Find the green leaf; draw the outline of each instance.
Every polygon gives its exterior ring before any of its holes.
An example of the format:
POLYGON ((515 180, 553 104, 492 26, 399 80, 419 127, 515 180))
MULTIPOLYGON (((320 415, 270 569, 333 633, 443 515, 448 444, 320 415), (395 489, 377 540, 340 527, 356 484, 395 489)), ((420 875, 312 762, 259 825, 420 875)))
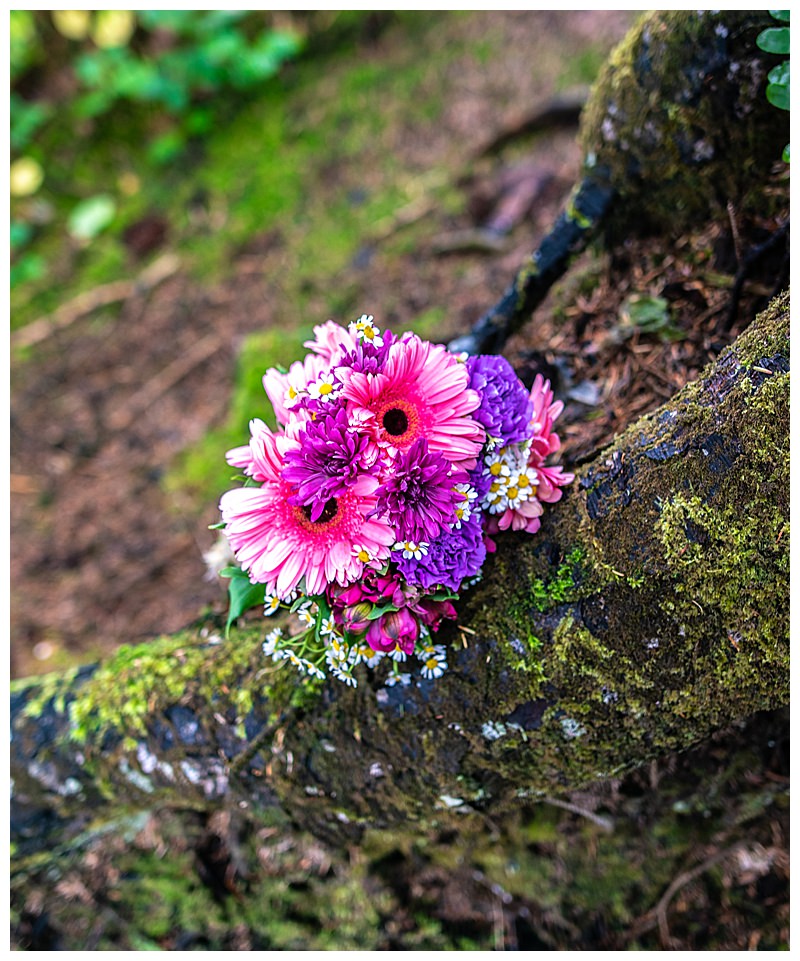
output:
POLYGON ((391 603, 380 606, 374 606, 371 612, 367 616, 367 620, 376 620, 384 614, 390 612, 398 611, 400 609, 391 603))
POLYGON ((148 159, 156 165, 162 165, 170 162, 179 156, 185 148, 185 137, 181 130, 173 130, 163 134, 152 141, 147 151, 148 159))
POLYGON ((26 282, 40 279, 45 274, 47 266, 46 261, 40 255, 32 253, 26 253, 21 256, 19 260, 10 267, 10 287, 13 288, 26 282))
POLYGON ((68 229, 70 234, 77 239, 84 240, 91 240, 109 226, 116 214, 116 204, 113 198, 105 194, 101 194, 87 199, 79 203, 72 211, 68 219, 68 229))
POLYGON ((107 112, 116 97, 110 89, 97 89, 77 98, 74 102, 73 108, 76 116, 79 118, 89 118, 102 115, 107 112))
POLYGON ((13 92, 10 97, 11 145, 15 151, 23 151, 33 138, 36 133, 51 116, 53 112, 51 106, 40 103, 27 101, 13 92))
POLYGON ((768 28, 761 32, 756 39, 757 46, 766 52, 778 54, 788 54, 790 49, 790 32, 788 27, 775 27, 773 28, 768 28))
POLYGON ((772 17, 778 20, 789 22, 790 18, 790 10, 770 10, 769 12, 772 17))
MULTIPOLYGON (((229 611, 225 631, 227 637, 231 627, 238 618, 247 611, 259 605, 263 605, 265 600, 265 584, 252 584, 247 576, 235 576, 227 575, 223 570, 223 576, 231 576, 229 587, 229 611)), ((224 570, 231 570, 229 567, 224 570)))
POLYGON ((787 60, 771 69, 767 76, 770 83, 789 86, 790 80, 790 62, 787 60))
POLYGON ((22 221, 12 221, 10 225, 10 242, 12 250, 20 248, 29 242, 33 234, 33 228, 29 223, 22 221))
POLYGON ((330 616, 331 610, 326 598, 324 595, 319 595, 316 600, 318 606, 318 610, 314 630, 314 637, 319 642, 323 641, 320 630, 322 622, 330 616))
POLYGON ((437 591, 431 595, 431 600, 438 601, 457 600, 459 597, 458 593, 455 593, 447 589, 442 589, 437 591))
POLYGON ((791 145, 787 144, 783 151, 782 158, 785 163, 790 163, 790 146, 791 145))
POLYGON ((790 110, 790 94, 789 87, 785 85, 773 84, 768 84, 766 91, 767 98, 771 104, 778 108, 786 111, 790 110))
POLYGON ((655 331, 669 323, 668 303, 664 298, 651 296, 631 296, 622 309, 623 318, 629 323, 646 331, 655 331))

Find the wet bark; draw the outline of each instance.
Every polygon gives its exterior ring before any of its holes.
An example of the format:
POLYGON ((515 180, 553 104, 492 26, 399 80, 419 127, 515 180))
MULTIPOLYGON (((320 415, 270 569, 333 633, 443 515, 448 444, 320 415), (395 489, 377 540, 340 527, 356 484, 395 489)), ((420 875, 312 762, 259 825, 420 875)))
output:
POLYGON ((450 669, 441 679, 386 687, 384 671, 364 672, 355 691, 335 681, 304 691, 286 666, 275 669, 260 653, 264 622, 235 631, 224 641, 210 624, 121 653, 100 666, 16 685, 12 697, 12 832, 17 851, 27 855, 76 838, 92 821, 158 805, 206 810, 225 804, 262 821, 283 817, 336 845, 360 839, 364 829, 427 821, 445 812, 478 809, 498 816, 526 798, 553 797, 693 745, 733 721, 788 703, 789 294, 778 298, 703 375, 653 414, 643 417, 585 467, 535 537, 508 535, 500 539, 483 581, 460 601, 458 625, 441 629, 441 640, 450 647, 450 669))

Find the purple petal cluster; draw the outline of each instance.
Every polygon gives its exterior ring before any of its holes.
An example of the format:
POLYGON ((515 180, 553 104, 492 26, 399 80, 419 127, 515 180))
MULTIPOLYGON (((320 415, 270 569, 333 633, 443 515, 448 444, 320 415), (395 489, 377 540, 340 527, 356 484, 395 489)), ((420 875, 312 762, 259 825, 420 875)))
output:
POLYGON ((466 363, 470 374, 470 387, 480 393, 481 406, 473 413, 473 417, 481 423, 490 437, 501 440, 502 444, 519 443, 527 439, 533 411, 529 394, 508 361, 501 356, 481 355, 468 358, 466 363))
POLYGON ((342 354, 337 366, 350 368, 353 372, 374 374, 382 370, 391 345, 396 341, 396 337, 390 331, 386 331, 383 336, 383 344, 379 348, 369 341, 359 340, 355 348, 342 354))
POLYGON ((455 506, 459 499, 454 487, 451 464, 441 453, 429 450, 426 438, 420 438, 405 452, 399 452, 393 462, 391 475, 377 491, 377 512, 386 514, 399 539, 417 542, 428 542, 453 520, 455 506))
POLYGON ((481 517, 476 512, 458 529, 446 529, 428 545, 427 554, 419 558, 401 558, 398 562, 398 567, 408 584, 428 590, 438 585, 458 592, 463 580, 474 577, 480 572, 486 556, 481 517))
POLYGON ((342 408, 336 411, 335 415, 324 420, 308 421, 301 439, 300 447, 286 451, 282 477, 298 489, 289 502, 299 505, 312 505, 310 519, 315 522, 324 511, 326 503, 342 493, 355 482, 364 469, 369 455, 369 442, 367 437, 358 434, 350 428, 346 411, 342 408))

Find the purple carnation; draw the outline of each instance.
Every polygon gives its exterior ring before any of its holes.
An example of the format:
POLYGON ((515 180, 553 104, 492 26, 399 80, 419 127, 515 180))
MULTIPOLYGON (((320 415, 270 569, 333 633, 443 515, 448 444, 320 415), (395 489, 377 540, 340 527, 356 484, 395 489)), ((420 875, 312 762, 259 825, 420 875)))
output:
POLYGON ((451 474, 452 465, 442 454, 428 449, 427 439, 420 437, 404 452, 399 452, 392 463, 390 476, 377 491, 377 515, 386 514, 399 539, 417 542, 429 542, 454 520, 454 509, 461 497, 453 488, 459 478, 451 474))
POLYGON ((475 513, 457 529, 446 529, 428 545, 427 554, 418 559, 401 557, 397 561, 398 568, 410 586, 421 587, 428 591, 437 584, 457 592, 463 580, 477 575, 482 568, 486 555, 486 548, 483 540, 481 515, 475 513))
POLYGON ((499 440, 503 445, 522 442, 529 436, 529 425, 533 413, 529 393, 505 357, 491 355, 481 355, 468 358, 466 362, 470 375, 469 386, 481 395, 481 406, 471 414, 485 429, 489 436, 499 440))
POLYGON ((473 470, 469 472, 469 484, 477 493, 476 503, 481 504, 484 498, 489 491, 491 484, 494 479, 486 466, 483 459, 480 459, 473 470))
POLYGON ((300 436, 300 447, 286 450, 282 477, 298 489, 289 502, 299 505, 312 504, 310 520, 315 521, 322 514, 328 501, 340 495, 357 481, 362 472, 373 465, 366 462, 370 446, 368 437, 359 435, 350 429, 346 411, 340 408, 333 414, 307 423, 304 431, 300 436))

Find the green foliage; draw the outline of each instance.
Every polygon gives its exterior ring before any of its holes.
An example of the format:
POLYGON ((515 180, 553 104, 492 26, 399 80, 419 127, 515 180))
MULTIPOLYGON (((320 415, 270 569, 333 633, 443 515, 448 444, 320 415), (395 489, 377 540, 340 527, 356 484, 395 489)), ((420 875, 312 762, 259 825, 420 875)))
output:
MULTIPOLYGON (((96 29, 91 39, 76 40, 73 33, 68 68, 78 86, 78 93, 63 106, 68 116, 75 120, 106 116, 124 101, 155 105, 180 122, 178 129, 184 133, 197 132, 198 126, 208 126, 202 110, 195 111, 197 101, 232 90, 245 91, 275 75, 283 64, 298 54, 302 45, 298 36, 285 30, 263 29, 247 11, 186 11, 136 11, 135 31, 121 37, 103 36, 96 29)), ((11 80, 21 77, 39 59, 46 40, 44 26, 33 18, 30 11, 16 11, 12 13, 11 80)), ((42 120, 30 111, 42 111, 42 104, 26 102, 18 95, 12 101, 12 146, 23 149, 42 120)))
MULTIPOLYGON (((758 47, 766 52, 786 56, 785 60, 770 70, 768 77, 768 84, 766 90, 766 96, 770 103, 782 110, 790 110, 790 30, 788 26, 770 27, 760 33, 756 41, 758 47)), ((776 20, 784 21, 788 24, 790 19, 790 11, 769 11, 776 20)), ((783 160, 788 163, 790 158, 790 148, 788 143, 783 152, 783 160)))
POLYGON ((71 235, 80 240, 91 240, 109 226, 113 220, 116 213, 116 204, 113 198, 106 194, 100 194, 79 202, 72 211, 68 219, 68 230, 71 235))
POLYGON ((620 322, 615 328, 615 332, 624 339, 637 332, 656 335, 665 342, 683 339, 685 333, 671 321, 668 302, 664 297, 645 295, 631 295, 622 306, 620 313, 620 322))
POLYGON ((226 636, 237 619, 253 607, 264 604, 265 598, 265 585, 250 582, 249 575, 238 567, 227 567, 219 573, 229 579, 229 611, 226 626, 226 636))
MULTIPOLYGON (((269 14, 247 11, 21 11, 10 12, 10 57, 11 63, 10 136, 13 161, 21 158, 41 166, 45 177, 28 192, 52 192, 60 208, 51 218, 81 245, 91 241, 108 227, 119 223, 119 184, 106 181, 96 193, 86 196, 82 183, 98 183, 97 172, 81 169, 92 159, 92 146, 107 135, 121 147, 126 136, 143 147, 149 176, 186 153, 189 146, 207 138, 231 112, 231 93, 240 98, 278 73, 282 65, 299 54, 303 42, 296 33, 270 26, 269 14), (43 76, 34 86, 27 82, 34 69, 43 76)), ((12 246, 11 287, 42 277, 48 267, 48 255, 29 256, 25 248, 45 232, 34 207, 23 198, 12 206, 12 219, 35 227, 12 246)))

